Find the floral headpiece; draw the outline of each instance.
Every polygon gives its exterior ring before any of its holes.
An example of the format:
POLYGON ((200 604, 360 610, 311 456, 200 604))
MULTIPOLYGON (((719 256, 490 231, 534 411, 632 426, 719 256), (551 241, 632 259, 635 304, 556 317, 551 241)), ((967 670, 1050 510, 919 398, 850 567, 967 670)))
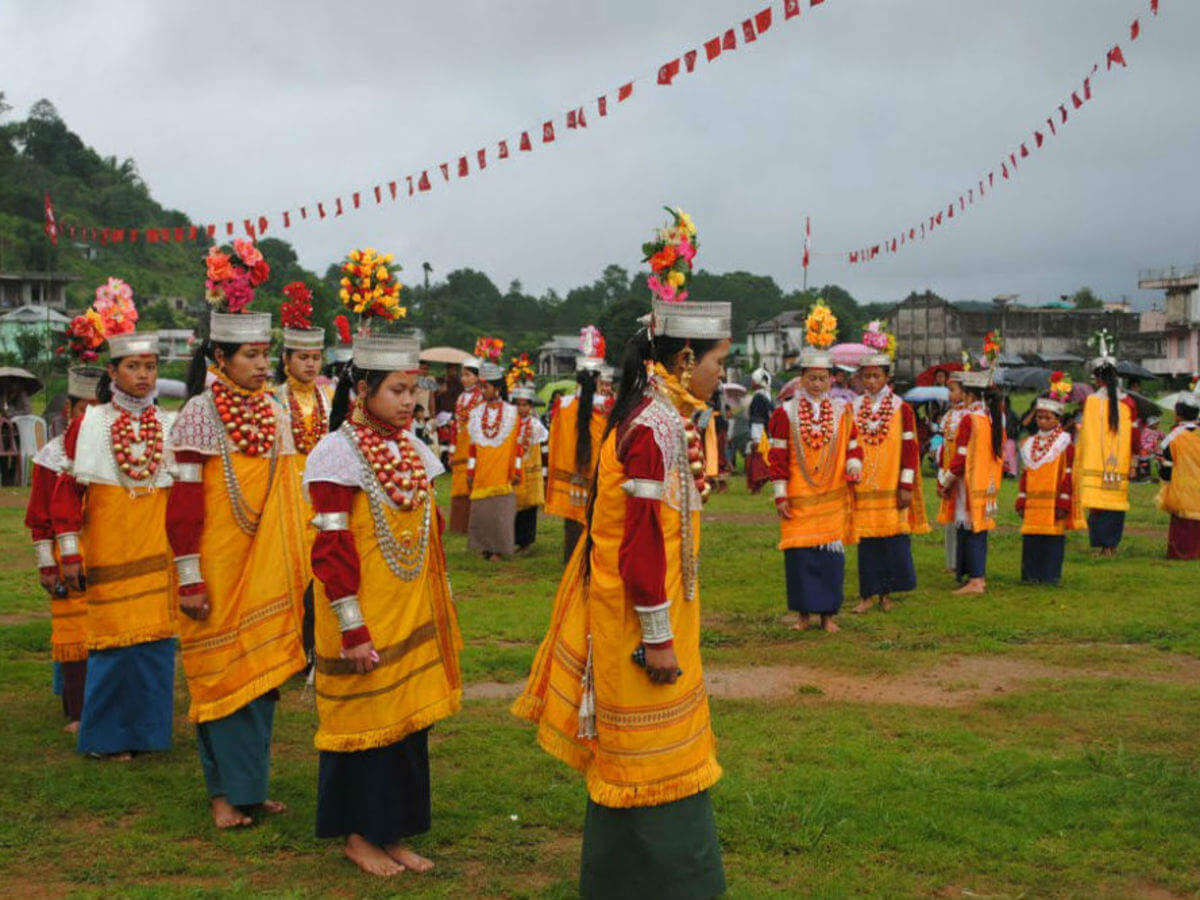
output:
POLYGON ((312 300, 312 294, 309 288, 301 281, 294 281, 283 287, 283 293, 287 298, 281 306, 281 325, 285 328, 306 330, 312 328, 311 316, 313 311, 312 300))
POLYGON ((657 230, 654 239, 643 244, 644 261, 649 263, 652 271, 647 283, 653 295, 664 302, 684 302, 688 296, 687 285, 693 271, 693 260, 698 250, 697 231, 689 215, 678 208, 663 207, 673 216, 673 222, 667 226, 657 230))
POLYGON ((1073 384, 1069 376, 1060 370, 1056 370, 1050 375, 1049 394, 1050 398, 1059 402, 1064 403, 1068 402, 1073 388, 1073 384))
POLYGON ((111 277, 96 289, 94 303, 81 314, 74 317, 65 330, 65 342, 56 352, 72 355, 78 362, 93 362, 99 358, 98 350, 107 339, 135 331, 138 314, 133 298, 131 287, 121 279, 111 277))
POLYGON ((896 349, 896 339, 894 335, 887 331, 885 322, 879 319, 870 321, 863 333, 861 342, 879 353, 886 353, 890 358, 894 358, 896 349))
POLYGON ((805 321, 805 340, 809 346, 820 349, 827 349, 836 341, 838 324, 837 318, 823 299, 818 299, 808 314, 805 321))
POLYGON ((505 345, 502 339, 490 337, 479 337, 476 342, 473 355, 480 360, 486 360, 495 363, 501 359, 503 351, 505 345))
POLYGON ((993 330, 986 333, 984 337, 982 350, 983 352, 983 368, 995 368, 997 360, 1002 350, 1003 340, 997 331, 993 330))
POLYGON ((266 281, 270 273, 269 266, 253 242, 245 239, 234 239, 233 244, 233 255, 223 252, 215 246, 210 248, 205 258, 206 269, 205 296, 208 303, 217 311, 228 313, 240 313, 254 300, 256 288, 266 281))
POLYGON ((339 296, 343 304, 350 312, 358 314, 364 331, 368 330, 368 324, 371 318, 394 321, 407 315, 407 309, 400 304, 399 295, 403 286, 392 274, 393 255, 389 253, 380 255, 374 248, 351 250, 342 265, 339 296))
POLYGON ((961 350, 961 361, 962 367, 961 371, 967 372, 972 371, 974 362, 968 350, 961 350))
POLYGON ((511 389, 514 385, 526 382, 532 382, 536 376, 536 372, 528 353, 521 353, 520 355, 512 358, 506 377, 507 386, 511 389))

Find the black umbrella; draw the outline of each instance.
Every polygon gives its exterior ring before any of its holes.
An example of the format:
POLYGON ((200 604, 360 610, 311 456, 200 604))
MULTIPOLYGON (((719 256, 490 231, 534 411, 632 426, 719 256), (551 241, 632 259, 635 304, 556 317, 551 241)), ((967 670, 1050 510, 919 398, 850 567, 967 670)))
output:
POLYGON ((1119 361, 1115 367, 1118 375, 1122 377, 1143 380, 1158 378, 1155 374, 1140 365, 1130 361, 1119 361))
POLYGON ((1051 374, 1051 370, 1043 367, 1013 367, 1004 370, 1002 384, 1007 387, 1023 390, 1029 390, 1042 391, 1048 388, 1051 374))
POLYGON ((1156 402, 1142 395, 1132 391, 1126 391, 1126 394, 1134 399, 1138 409, 1137 417, 1143 421, 1152 416, 1161 416, 1161 411, 1156 402))
POLYGON ((1067 353, 1039 354, 1039 358, 1043 363, 1051 365, 1070 365, 1084 362, 1083 358, 1067 353))

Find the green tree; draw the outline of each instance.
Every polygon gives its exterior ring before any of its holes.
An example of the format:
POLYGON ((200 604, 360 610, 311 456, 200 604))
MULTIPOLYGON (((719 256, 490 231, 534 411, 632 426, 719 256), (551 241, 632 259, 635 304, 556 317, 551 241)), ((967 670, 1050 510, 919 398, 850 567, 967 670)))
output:
POLYGON ((1076 309, 1099 309, 1103 307, 1102 299, 1098 298, 1090 287, 1084 286, 1079 289, 1071 296, 1070 300, 1076 309))
POLYGON ((14 338, 18 354, 23 366, 29 369, 36 368, 44 354, 45 348, 44 336, 36 331, 21 331, 14 338))

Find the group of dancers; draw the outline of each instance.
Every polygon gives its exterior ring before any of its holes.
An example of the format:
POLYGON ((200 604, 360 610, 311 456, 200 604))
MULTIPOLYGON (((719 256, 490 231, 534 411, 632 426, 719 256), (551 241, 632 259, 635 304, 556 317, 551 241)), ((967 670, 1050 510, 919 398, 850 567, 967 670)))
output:
MULTIPOLYGON (((269 797, 270 747, 279 687, 312 664, 318 723, 317 836, 342 839, 346 855, 365 871, 383 878, 434 867, 407 842, 430 828, 429 728, 461 707, 460 635, 433 484, 446 467, 411 428, 419 389, 419 345, 388 328, 396 310, 388 257, 354 250, 344 263, 342 302, 360 320, 331 395, 317 385, 326 335, 308 323, 312 299, 300 283, 288 284, 277 383, 271 381, 271 316, 246 309, 270 271, 251 241, 235 241, 231 252, 213 248, 205 258, 209 329, 191 364, 187 401, 176 416, 155 403, 159 346, 155 335, 138 332, 130 288, 112 278, 72 326, 70 346, 83 360, 107 351, 105 366, 69 370, 72 425, 38 454, 27 516, 42 582, 51 597, 53 654, 64 672, 63 706, 81 754, 114 761, 171 747, 176 652, 181 656, 212 820, 218 828, 241 827, 285 807, 269 797), (312 650, 306 654, 306 604, 312 621, 312 650)), ((700 657, 700 514, 719 470, 707 406, 723 375, 731 334, 731 305, 686 299, 696 241, 692 220, 677 209, 647 251, 654 297, 615 379, 598 332, 584 329, 575 394, 557 399, 547 431, 534 413, 538 399, 521 366, 506 374, 486 340, 466 367, 450 452, 451 529, 467 532, 472 550, 498 560, 534 543, 538 507, 564 519, 566 560, 547 630, 513 714, 534 723, 540 746, 584 775, 588 792, 579 890, 586 896, 716 896, 725 890, 724 872, 708 790, 720 776, 700 657)), ((761 424, 758 452, 772 483, 790 607, 797 625, 835 631, 843 593, 845 547, 857 542, 861 613, 916 585, 910 536, 928 531, 912 409, 890 389, 887 345, 861 361, 863 395, 851 401, 829 395, 829 349, 837 322, 820 303, 809 315, 799 386, 761 424)), ((1103 386, 1087 400, 1074 442, 1062 428, 1061 384, 1038 402, 1038 434, 1025 443, 1020 500, 1028 579, 1055 581, 1061 572, 1063 535, 1087 507, 1094 542, 1115 547, 1128 492, 1131 417, 1104 353, 1094 368, 1103 386)), ((1001 475, 993 368, 956 373, 938 487, 949 555, 967 593, 984 591, 988 531, 994 526, 1001 475)), ((1200 516, 1200 440, 1193 411, 1168 438, 1165 504, 1193 529, 1200 516)))

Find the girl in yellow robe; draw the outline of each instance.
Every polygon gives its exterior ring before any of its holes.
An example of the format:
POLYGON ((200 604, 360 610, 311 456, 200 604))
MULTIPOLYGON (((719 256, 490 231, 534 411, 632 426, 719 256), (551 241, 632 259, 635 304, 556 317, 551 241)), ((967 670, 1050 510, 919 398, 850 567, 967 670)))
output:
POLYGON ((335 428, 310 455, 304 480, 317 512, 318 537, 311 557, 316 578, 316 688, 318 727, 314 743, 320 752, 317 806, 317 837, 344 837, 344 853, 368 873, 386 877, 407 869, 427 873, 434 865, 403 842, 430 828, 429 727, 460 709, 461 687, 458 658, 461 641, 445 569, 440 516, 433 500, 431 481, 445 471, 434 453, 410 431, 417 387, 418 343, 401 337, 367 336, 355 341, 354 365, 339 383, 331 420, 335 428), (358 398, 350 407, 350 386, 358 398))
POLYGON ((580 891, 585 897, 716 896, 724 892, 724 877, 708 790, 720 777, 700 659, 698 562, 700 504, 706 494, 701 437, 690 419, 716 387, 729 347, 729 303, 655 303, 653 339, 643 330, 630 344, 610 423, 602 440, 586 518, 587 530, 561 581, 548 630, 514 714, 537 724, 537 741, 550 754, 584 773, 589 799, 584 829, 580 891))
POLYGON ((1035 403, 1035 420, 1038 431, 1024 441, 1020 449, 1021 471, 1016 508, 1022 519, 1022 582, 1058 585, 1061 578, 1065 552, 1065 534, 1077 527, 1073 489, 1074 449, 1070 434, 1060 426, 1065 410, 1069 387, 1065 392, 1039 397, 1035 403))
POLYGON ((529 552, 536 539, 538 510, 545 504, 545 473, 543 467, 543 445, 549 436, 546 428, 533 412, 537 397, 533 383, 516 385, 510 393, 518 414, 518 447, 522 461, 519 482, 515 489, 517 511, 514 522, 514 540, 518 553, 529 552))
POLYGON ((1171 515, 1168 535, 1167 557, 1174 559, 1200 559, 1200 430, 1197 426, 1197 420, 1200 415, 1200 395, 1193 391, 1182 398, 1175 406, 1176 424, 1163 443, 1161 450, 1161 472, 1163 484, 1156 499, 1158 507, 1171 515))
POLYGON ((268 391, 270 315, 211 313, 210 336, 193 356, 188 385, 190 397, 171 430, 170 445, 176 458, 176 477, 165 517, 180 586, 182 659, 191 699, 189 717, 196 725, 198 746, 215 826, 223 828, 251 825, 251 811, 282 812, 283 805, 267 798, 272 727, 279 686, 306 665, 300 632, 305 581, 303 505, 290 456, 295 452, 288 415, 268 391), (211 385, 206 388, 206 358, 212 362, 211 385))
POLYGON ((517 409, 507 402, 503 368, 485 360, 480 366, 480 381, 484 401, 472 411, 469 421, 470 450, 468 472, 471 506, 469 529, 469 547, 487 559, 498 560, 512 555, 515 551, 514 526, 516 511, 515 487, 520 481, 523 459, 518 447, 517 409))
POLYGON ((1123 533, 1125 515, 1129 508, 1129 484, 1135 465, 1134 449, 1137 439, 1133 423, 1136 407, 1132 399, 1119 390, 1114 358, 1107 356, 1102 343, 1101 355, 1091 365, 1097 390, 1085 399, 1076 441, 1075 485, 1080 506, 1086 511, 1090 543, 1100 557, 1114 557, 1123 533))

